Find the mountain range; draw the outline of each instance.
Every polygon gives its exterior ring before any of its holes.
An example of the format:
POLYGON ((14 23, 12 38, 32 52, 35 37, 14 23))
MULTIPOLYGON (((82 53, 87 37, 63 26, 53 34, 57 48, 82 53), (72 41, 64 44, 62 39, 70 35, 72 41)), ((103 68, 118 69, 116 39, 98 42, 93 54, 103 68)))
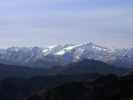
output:
POLYGON ((85 43, 83 44, 71 44, 59 45, 55 45, 47 47, 42 48, 40 47, 18 47, 12 47, 5 49, 0 49, 0 63, 4 64, 17 65, 21 66, 38 67, 49 68, 53 66, 60 65, 66 65, 71 63, 80 61, 84 59, 91 59, 104 62, 115 66, 132 68, 133 66, 133 48, 116 49, 112 49, 97 45, 93 43, 85 43))
MULTIPOLYGON (((116 98, 120 95, 127 93, 123 89, 123 94, 118 90, 127 88, 127 92, 130 84, 122 85, 123 88, 119 87, 119 82, 125 83, 130 81, 123 81, 119 80, 119 76, 122 77, 128 74, 133 72, 132 66, 133 64, 133 48, 123 49, 111 49, 104 47, 91 43, 87 43, 85 44, 77 44, 57 45, 44 48, 36 47, 29 48, 23 47, 13 47, 5 49, 0 49, 0 99, 4 100, 69 100, 73 99, 82 100, 86 100, 90 99, 91 100, 123 100, 121 99, 111 99, 114 95, 116 98), (109 78, 103 77, 110 74, 109 78), (118 77, 113 77, 112 79, 112 75, 117 75, 118 77), (62 91, 66 92, 63 94, 59 94, 63 92, 62 91), (101 76, 101 79, 96 79, 101 76), (110 99, 106 98, 108 95, 110 99), (99 95, 100 92, 103 95, 99 95), (113 86, 112 81, 114 84, 113 86), (76 86, 75 88, 72 87, 76 86), (101 91, 106 90, 103 92, 101 91), (83 94, 82 96, 81 91, 83 94), (100 99, 104 98, 106 99, 100 99), (82 86, 83 83, 83 88, 82 86), (37 99, 36 97, 37 94, 37 99), (60 98, 61 95, 61 99, 60 98)), ((132 98, 132 94, 128 96, 132 98)), ((131 88, 132 84, 129 88, 131 88)), ((126 100, 128 99, 123 99, 126 100)))

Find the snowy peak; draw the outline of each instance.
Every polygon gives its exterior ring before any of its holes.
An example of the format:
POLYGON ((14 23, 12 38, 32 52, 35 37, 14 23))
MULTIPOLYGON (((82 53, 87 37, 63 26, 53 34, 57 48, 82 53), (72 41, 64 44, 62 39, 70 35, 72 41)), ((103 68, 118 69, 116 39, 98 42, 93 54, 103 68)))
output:
POLYGON ((37 47, 30 47, 32 48, 24 47, 12 47, 5 49, 0 49, 0 63, 18 65, 34 66, 38 66, 51 65, 52 63, 52 66, 60 64, 66 64, 79 61, 80 60, 87 59, 91 59, 105 62, 106 63, 117 65, 125 66, 132 67, 133 65, 133 48, 125 49, 111 49, 104 47, 91 43, 85 43, 81 44, 72 44, 58 45, 54 45, 43 48, 37 47))
POLYGON ((56 52, 55 55, 59 55, 60 56, 60 55, 64 55, 65 53, 72 52, 74 50, 76 51, 76 49, 80 49, 82 53, 84 51, 89 49, 89 50, 95 50, 95 51, 109 51, 109 49, 104 47, 99 46, 92 43, 84 43, 84 44, 71 44, 71 45, 66 45, 66 46, 64 46, 64 48, 61 49, 60 51, 56 52), (82 50, 81 50, 82 49, 82 50))

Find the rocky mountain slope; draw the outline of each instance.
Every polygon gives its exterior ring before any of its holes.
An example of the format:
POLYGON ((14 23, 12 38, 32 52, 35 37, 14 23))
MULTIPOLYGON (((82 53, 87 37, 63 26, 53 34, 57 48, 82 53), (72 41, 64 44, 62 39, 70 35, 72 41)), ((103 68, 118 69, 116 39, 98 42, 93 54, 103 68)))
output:
POLYGON ((0 49, 0 63, 18 65, 20 65, 32 67, 43 67, 48 68, 52 66, 59 65, 64 65, 79 61, 85 59, 91 59, 101 61, 106 63, 116 65, 114 66, 128 67, 132 68, 133 66, 133 48, 123 49, 111 49, 104 47, 91 43, 86 43, 84 44, 75 44, 57 45, 51 46, 43 48, 35 47, 31 48, 21 47, 22 48, 17 47, 13 47, 5 49, 0 49))

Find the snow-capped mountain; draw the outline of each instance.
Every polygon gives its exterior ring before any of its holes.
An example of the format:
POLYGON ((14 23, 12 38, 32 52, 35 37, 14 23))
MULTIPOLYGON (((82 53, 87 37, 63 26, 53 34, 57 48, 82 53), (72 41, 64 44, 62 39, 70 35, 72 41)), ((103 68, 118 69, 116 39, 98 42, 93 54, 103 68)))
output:
POLYGON ((133 67, 133 48, 125 49, 114 49, 114 50, 104 47, 91 43, 85 43, 83 44, 73 44, 59 45, 55 45, 43 48, 38 47, 28 48, 24 47, 18 48, 20 47, 13 47, 5 49, 0 49, 0 63, 18 65, 24 65, 32 67, 45 67, 49 68, 49 66, 61 65, 68 64, 74 62, 76 62, 83 59, 90 59, 102 61, 107 63, 112 64, 119 66, 133 67))

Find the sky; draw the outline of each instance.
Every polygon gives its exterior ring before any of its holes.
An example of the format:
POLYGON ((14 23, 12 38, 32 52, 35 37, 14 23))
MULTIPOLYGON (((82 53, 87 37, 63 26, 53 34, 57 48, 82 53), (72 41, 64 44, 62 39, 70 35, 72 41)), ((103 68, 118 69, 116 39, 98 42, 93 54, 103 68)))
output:
POLYGON ((80 43, 93 42, 100 45, 109 47, 114 48, 122 48, 133 47, 133 0, 0 0, 0 47, 2 48, 14 46, 37 46, 44 47, 50 45, 60 44, 73 43, 80 43))

